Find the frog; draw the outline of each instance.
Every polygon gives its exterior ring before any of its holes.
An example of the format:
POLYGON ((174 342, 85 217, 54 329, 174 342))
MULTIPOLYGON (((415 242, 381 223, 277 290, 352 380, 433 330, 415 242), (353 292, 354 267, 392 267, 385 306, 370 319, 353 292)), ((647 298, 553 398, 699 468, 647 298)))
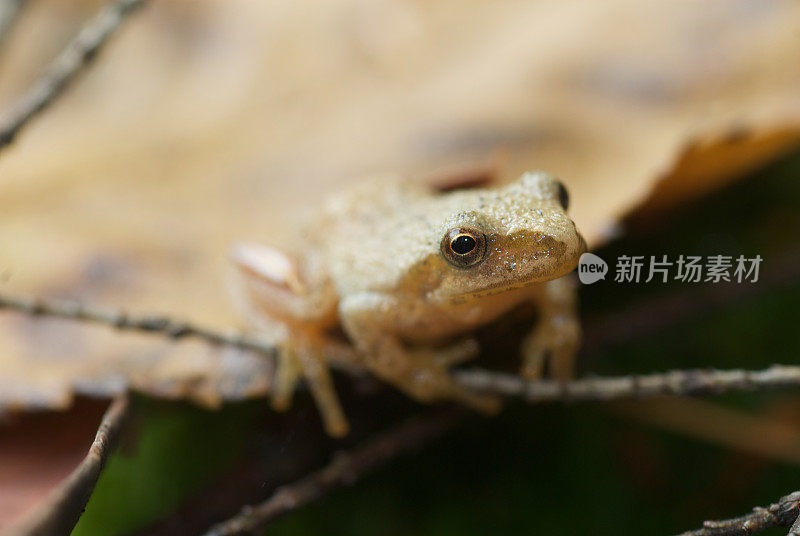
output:
POLYGON ((504 185, 474 185, 444 189, 396 176, 385 176, 362 182, 332 196, 284 247, 250 243, 236 245, 232 255, 249 315, 262 327, 278 328, 281 335, 272 398, 275 409, 287 409, 297 382, 302 376, 318 407, 327 434, 337 437, 347 434, 349 424, 336 394, 329 367, 332 358, 365 369, 418 402, 453 401, 490 414, 500 407, 496 396, 474 392, 454 381, 450 369, 477 356, 479 349, 473 333, 521 304, 533 303, 538 318, 521 344, 521 375, 531 379, 540 378, 545 371, 557 381, 572 378, 580 339, 575 283, 568 276, 575 268, 587 244, 566 212, 570 201, 563 183, 545 171, 532 171, 504 185))

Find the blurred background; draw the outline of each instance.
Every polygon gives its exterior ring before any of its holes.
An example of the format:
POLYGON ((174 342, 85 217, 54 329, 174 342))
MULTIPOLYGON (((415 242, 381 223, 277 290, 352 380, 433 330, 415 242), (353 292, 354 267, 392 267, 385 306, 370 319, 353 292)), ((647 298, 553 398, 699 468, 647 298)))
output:
MULTIPOLYGON (((0 293, 71 298, 120 310, 161 312, 219 328, 245 325, 228 291, 228 250, 237 241, 281 242, 330 192, 387 171, 426 181, 488 169, 503 181, 535 168, 559 175, 572 194, 571 216, 598 255, 762 255, 762 280, 748 288, 600 283, 580 289, 586 337, 581 366, 586 373, 623 374, 678 368, 759 368, 796 357, 798 188, 800 127, 800 5, 792 1, 569 2, 358 0, 312 3, 193 0, 151 0, 130 18, 83 76, 0 155, 0 293), (673 320, 633 323, 642 317, 673 320)), ((468 534, 542 532, 553 534, 672 533, 698 526, 704 518, 736 515, 800 487, 800 398, 789 392, 706 399, 564 407, 511 406, 497 420, 478 419, 430 449, 312 507, 294 513, 271 529, 275 534, 468 534)), ((200 504, 222 503, 206 493, 222 480, 239 490, 216 520, 258 500, 300 467, 316 467, 332 451, 416 408, 400 397, 385 394, 376 408, 364 408, 358 393, 345 394, 348 412, 365 425, 343 444, 320 438, 315 410, 303 396, 287 416, 272 416, 264 399, 272 371, 260 359, 187 341, 172 345, 146 337, 4 313, 0 320, 0 528, 21 516, 74 467, 85 451, 108 396, 132 386, 140 394, 135 432, 109 465, 75 534, 197 534, 202 527, 189 521, 200 504), (288 468, 267 479, 251 465, 288 468)), ((20 98, 71 37, 105 4, 99 1, 27 0, 0 42, 0 117, 20 98)))

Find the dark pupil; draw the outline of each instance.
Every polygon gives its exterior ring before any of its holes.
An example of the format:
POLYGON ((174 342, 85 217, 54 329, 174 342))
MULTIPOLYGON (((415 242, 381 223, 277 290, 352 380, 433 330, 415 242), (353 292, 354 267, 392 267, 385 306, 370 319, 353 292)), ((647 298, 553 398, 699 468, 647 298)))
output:
POLYGON ((451 249, 456 253, 462 255, 469 253, 476 247, 476 243, 475 239, 470 236, 466 235, 460 235, 451 241, 451 249))

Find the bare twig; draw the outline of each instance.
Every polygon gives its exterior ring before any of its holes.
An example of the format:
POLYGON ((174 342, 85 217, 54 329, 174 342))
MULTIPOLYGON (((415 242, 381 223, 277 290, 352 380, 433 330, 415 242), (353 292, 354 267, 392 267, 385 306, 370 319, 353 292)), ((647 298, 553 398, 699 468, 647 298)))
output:
POLYGON ((734 391, 752 391, 800 386, 800 366, 773 365, 766 369, 757 371, 737 370, 682 370, 644 375, 631 375, 615 377, 593 377, 564 382, 545 380, 530 381, 518 376, 481 370, 454 371, 454 375, 461 384, 480 391, 521 398, 530 403, 538 403, 552 401, 595 401, 650 397, 664 395, 713 395, 734 391))
POLYGON ((212 528, 205 536, 229 536, 252 533, 282 515, 307 504, 321 497, 326 493, 340 486, 352 484, 379 466, 432 440, 441 436, 460 422, 463 413, 456 411, 438 411, 431 415, 411 419, 379 435, 353 450, 336 455, 331 463, 323 468, 295 482, 281 487, 268 499, 259 505, 244 508, 238 515, 212 528))
POLYGON ((129 315, 123 312, 108 310, 71 301, 20 298, 0 296, 0 309, 9 309, 36 316, 55 317, 100 324, 123 330, 162 334, 172 339, 195 337, 213 344, 254 351, 274 357, 276 351, 276 346, 253 338, 249 338, 240 333, 225 333, 176 320, 160 315, 129 315))
POLYGON ((773 527, 787 527, 794 522, 800 510, 800 491, 796 491, 783 497, 777 502, 766 507, 755 507, 751 513, 735 518, 718 521, 707 521, 703 523, 703 528, 682 533, 678 536, 741 536, 753 534, 773 527))
POLYGON ((0 44, 2 42, 16 19, 23 5, 25 0, 0 0, 0 44))
MULTIPOLYGON (((530 403, 612 400, 670 395, 713 395, 735 391, 753 391, 794 387, 800 386, 800 366, 774 365, 766 369, 757 371, 739 370, 682 370, 644 375, 630 375, 614 377, 593 377, 564 382, 548 380, 527 380, 519 376, 476 369, 454 371, 453 376, 464 386, 487 393, 520 398, 530 403)), ((158 315, 134 315, 84 305, 79 302, 9 297, 0 295, 0 307, 36 316, 45 316, 97 323, 118 329, 161 334, 171 338, 195 337, 213 344, 258 352, 274 358, 278 350, 274 344, 236 332, 225 333, 158 315)), ((341 356, 331 356, 331 364, 345 371, 359 370, 356 362, 349 363, 341 356)))
POLYGON ((41 536, 70 533, 83 512, 103 468, 110 454, 115 448, 120 431, 129 414, 130 402, 126 394, 113 401, 103 417, 95 438, 86 457, 78 466, 49 496, 22 525, 12 530, 8 536, 41 536))
POLYGON ((0 150, 11 143, 22 128, 35 116, 55 100, 83 68, 93 60, 101 48, 120 25, 127 15, 143 4, 143 0, 114 0, 105 7, 90 21, 82 28, 78 34, 64 49, 35 84, 0 122, 0 150))

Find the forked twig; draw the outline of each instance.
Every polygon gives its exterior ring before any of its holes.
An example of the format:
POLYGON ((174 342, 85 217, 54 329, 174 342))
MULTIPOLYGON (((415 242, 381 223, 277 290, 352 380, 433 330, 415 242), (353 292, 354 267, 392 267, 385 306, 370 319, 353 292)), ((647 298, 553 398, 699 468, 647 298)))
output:
POLYGON ((461 411, 445 410, 421 417, 416 417, 402 423, 349 451, 335 455, 331 463, 319 470, 280 488, 267 500, 255 506, 245 508, 236 516, 211 528, 205 536, 231 536, 252 533, 280 516, 314 501, 339 486, 352 484, 379 466, 428 442, 442 436, 459 422, 464 415, 461 411))
POLYGON ((78 466, 48 497, 23 524, 13 529, 7 536, 43 536, 59 534, 70 534, 84 510, 102 470, 110 454, 115 448, 121 430, 130 412, 130 401, 128 395, 122 395, 113 401, 103 417, 93 442, 87 455, 78 466))
POLYGON ((0 150, 11 143, 19 132, 28 122, 56 99, 83 68, 93 60, 101 48, 120 25, 127 15, 142 5, 144 0, 114 0, 102 9, 93 19, 86 23, 75 38, 63 50, 34 85, 16 104, 0 123, 0 150))
POLYGON ((766 507, 755 507, 751 513, 735 518, 718 521, 707 521, 703 523, 703 528, 682 533, 678 536, 742 536, 752 534, 775 527, 788 527, 794 522, 800 511, 800 491, 796 491, 783 497, 777 502, 766 507))

